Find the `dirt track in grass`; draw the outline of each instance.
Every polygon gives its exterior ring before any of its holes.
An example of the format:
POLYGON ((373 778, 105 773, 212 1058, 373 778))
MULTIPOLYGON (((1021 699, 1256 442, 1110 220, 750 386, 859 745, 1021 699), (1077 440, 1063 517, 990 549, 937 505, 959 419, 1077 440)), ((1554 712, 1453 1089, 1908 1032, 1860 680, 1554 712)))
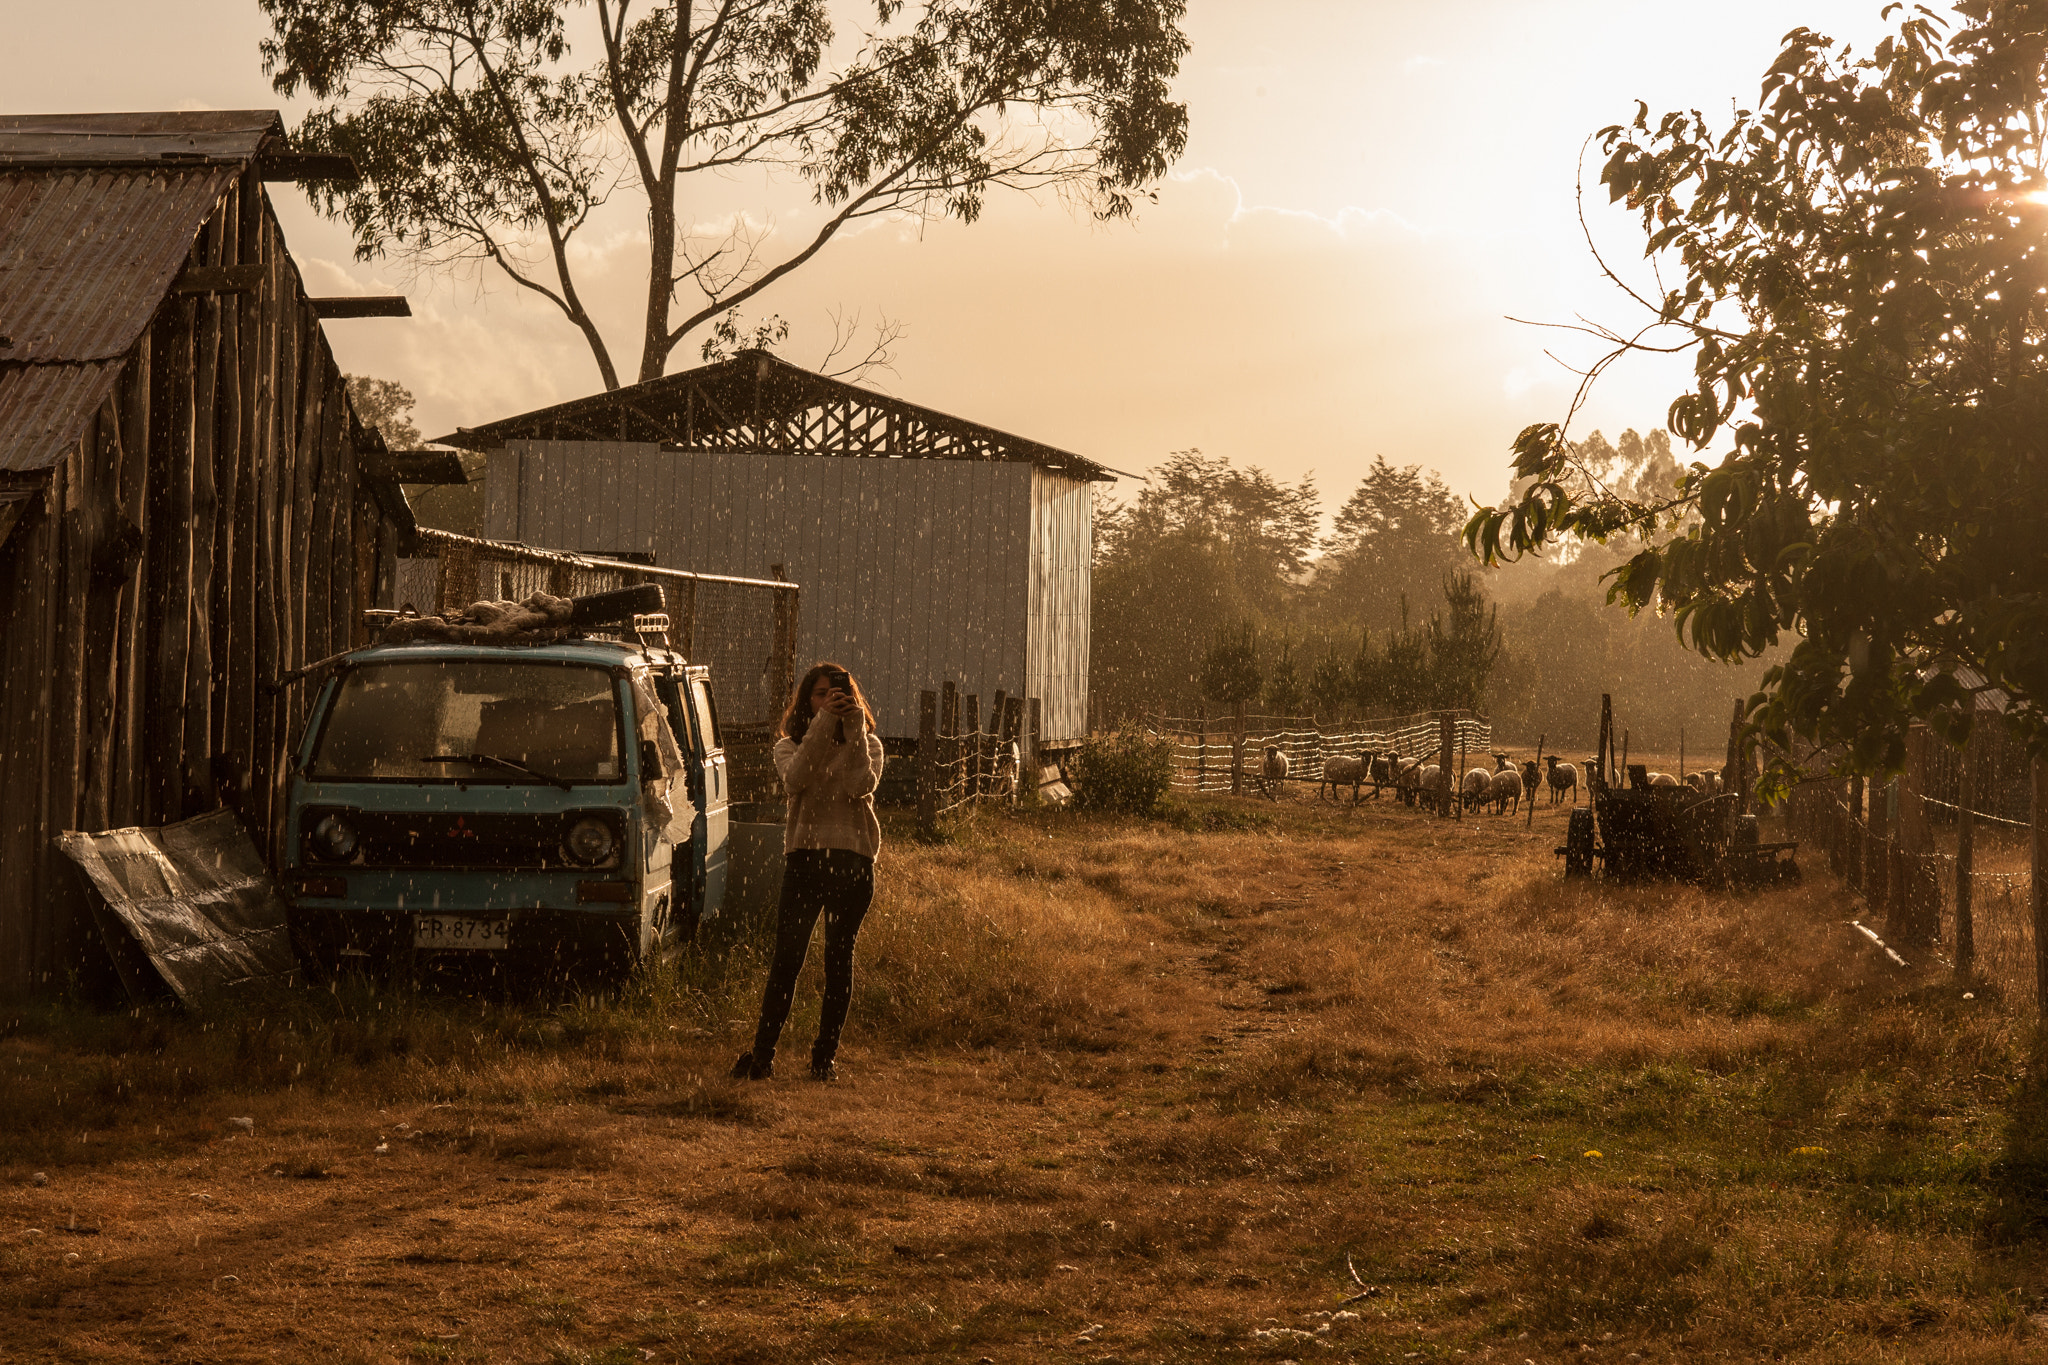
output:
MULTIPOLYGON (((1748 900, 1669 887, 1601 894, 1555 880, 1562 812, 1446 823, 1381 803, 1348 812, 1300 800, 1199 803, 1169 822, 1040 815, 980 821, 937 848, 894 839, 860 957, 861 984, 839 1084, 727 1082, 761 978, 751 949, 654 973, 620 1001, 540 1008, 371 994, 279 1002, 256 1020, 28 1012, 0 1040, 0 1360, 205 1361, 1349 1360, 2034 1359, 2048 1346, 2039 1218, 2048 1198, 2011 1156, 2041 1135, 2022 1037, 1993 1001, 1926 971, 1898 974, 1845 929, 1846 903, 1826 880, 1748 900)), ((811 1017, 800 1008, 784 1055, 801 1061, 811 1017)))

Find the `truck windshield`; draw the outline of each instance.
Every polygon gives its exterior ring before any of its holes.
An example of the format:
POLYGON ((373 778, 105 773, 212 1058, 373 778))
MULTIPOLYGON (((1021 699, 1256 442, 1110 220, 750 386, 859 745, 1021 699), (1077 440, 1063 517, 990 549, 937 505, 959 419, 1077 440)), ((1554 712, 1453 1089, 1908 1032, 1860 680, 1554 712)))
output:
POLYGON ((307 772, 309 777, 326 779, 487 783, 613 783, 623 780, 618 706, 613 678, 601 668, 528 661, 440 660, 368 664, 348 672, 337 689, 307 772))

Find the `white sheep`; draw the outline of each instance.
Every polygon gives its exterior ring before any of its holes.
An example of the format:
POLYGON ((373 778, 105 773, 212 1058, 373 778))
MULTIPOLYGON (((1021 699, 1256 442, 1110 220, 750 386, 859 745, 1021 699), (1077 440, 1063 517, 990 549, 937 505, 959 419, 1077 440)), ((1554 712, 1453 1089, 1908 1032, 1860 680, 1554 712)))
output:
POLYGON ((1264 749, 1260 772, 1262 785, 1269 798, 1277 800, 1281 785, 1288 777, 1291 765, 1288 756, 1277 744, 1267 744, 1264 749))
POLYGON ((1417 775, 1417 797, 1432 807, 1441 807, 1450 788, 1450 771, 1435 763, 1426 763, 1421 766, 1417 775))
POLYGON ((1518 811, 1523 794, 1522 774, 1512 763, 1506 753, 1495 754, 1497 768, 1489 776, 1489 787, 1486 798, 1487 803, 1493 805, 1497 814, 1506 814, 1512 804, 1518 811))
POLYGON ((1647 773, 1647 785, 1653 788, 1672 789, 1680 785, 1676 777, 1670 774, 1659 771, 1652 771, 1647 773))
POLYGON ((1474 767, 1465 772, 1460 785, 1460 794, 1463 807, 1468 810, 1490 799, 1491 785, 1491 771, 1480 767, 1474 767))
POLYGON ((1548 769, 1546 778, 1553 806, 1562 803, 1566 791, 1571 792, 1572 804, 1576 805, 1578 786, 1578 770, 1575 765, 1562 762, 1554 755, 1547 758, 1548 769))
POLYGON ((1348 786, 1352 788, 1352 805, 1356 805, 1359 798, 1359 787, 1367 777, 1367 760, 1362 756, 1332 755, 1324 760, 1318 791, 1319 799, 1327 786, 1331 800, 1335 800, 1337 787, 1348 786))

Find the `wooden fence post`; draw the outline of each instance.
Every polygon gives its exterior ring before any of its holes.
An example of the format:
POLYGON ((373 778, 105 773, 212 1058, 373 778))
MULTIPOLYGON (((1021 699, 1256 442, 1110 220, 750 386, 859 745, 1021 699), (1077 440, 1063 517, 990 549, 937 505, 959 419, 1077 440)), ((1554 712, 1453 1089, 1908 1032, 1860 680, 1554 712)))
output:
POLYGON ((1979 742, 1974 732, 1961 753, 1957 798, 1957 846, 1955 892, 1955 971, 1960 978, 1971 977, 1974 966, 1974 918, 1973 895, 1974 829, 1979 742))
POLYGON ((962 769, 963 796, 972 797, 978 790, 980 763, 980 715, 978 694, 968 694, 965 700, 965 716, 962 743, 967 750, 966 761, 962 769))
POLYGON ((1867 904, 1872 910, 1885 909, 1889 904, 1889 866, 1892 843, 1891 802, 1895 786, 1891 781, 1881 785, 1874 782, 1869 785, 1863 893, 1867 904))
POLYGON ((2031 763, 2030 835, 2031 853, 2031 904, 2036 964, 2037 1008, 2043 1016, 2048 1016, 2048 758, 2034 758, 2031 763))
POLYGON ((1042 768, 1040 749, 1042 738, 1043 708, 1041 698, 1033 697, 1026 702, 1025 723, 1022 751, 1023 771, 1020 775, 1020 795, 1028 801, 1035 802, 1039 791, 1042 768))
POLYGON ((1859 776, 1850 780, 1843 857, 1847 873, 1846 880, 1849 888, 1860 892, 1864 888, 1865 852, 1867 831, 1866 810, 1866 780, 1859 776))
POLYGON ((1931 733, 1925 725, 1911 725, 1907 737, 1907 766, 1898 788, 1898 813, 1890 889, 1891 909, 1887 924, 1887 938, 1895 944, 1901 941, 1923 946, 1939 939, 1939 887, 1926 862, 1931 846, 1924 805, 1931 733))
POLYGON ((1456 778, 1453 771, 1455 724, 1448 714, 1439 715, 1439 791, 1435 795, 1435 802, 1439 816, 1449 817, 1457 790, 1456 778))
POLYGON ((1231 794, 1235 796, 1242 794, 1243 782, 1243 764, 1246 733, 1246 702, 1241 700, 1234 705, 1232 743, 1231 794))
POLYGON ((937 832, 938 774, 937 770, 938 694, 928 689, 920 692, 919 737, 916 764, 917 816, 919 833, 926 838, 934 838, 937 832))

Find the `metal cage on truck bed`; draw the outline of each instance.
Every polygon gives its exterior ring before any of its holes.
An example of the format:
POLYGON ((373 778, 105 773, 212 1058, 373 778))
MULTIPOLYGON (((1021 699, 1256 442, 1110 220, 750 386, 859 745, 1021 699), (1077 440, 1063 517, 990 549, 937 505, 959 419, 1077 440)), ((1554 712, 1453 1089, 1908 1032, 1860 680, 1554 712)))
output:
POLYGON ((428 614, 457 611, 474 600, 522 600, 537 591, 573 598, 648 582, 662 585, 672 626, 670 641, 692 664, 709 665, 717 697, 735 803, 774 800, 779 791, 770 754, 775 728, 794 685, 800 586, 790 582, 706 574, 547 550, 421 527, 413 557, 398 561, 396 605, 428 614))

